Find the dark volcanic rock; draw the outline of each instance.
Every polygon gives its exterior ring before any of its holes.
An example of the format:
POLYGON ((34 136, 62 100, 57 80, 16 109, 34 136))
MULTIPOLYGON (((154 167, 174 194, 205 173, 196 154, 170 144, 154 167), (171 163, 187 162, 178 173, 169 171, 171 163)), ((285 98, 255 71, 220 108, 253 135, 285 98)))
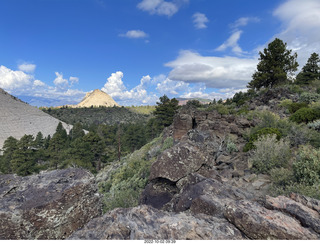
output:
POLYGON ((274 198, 267 196, 266 203, 268 208, 275 209, 288 213, 300 221, 302 225, 306 227, 310 227, 312 229, 316 232, 320 234, 320 215, 317 211, 310 208, 285 196, 279 196, 275 198, 274 198))
POLYGON ((196 171, 204 164, 208 163, 208 157, 199 150, 194 143, 190 142, 186 142, 184 143, 180 143, 165 151, 151 167, 149 181, 158 178, 164 178, 169 180, 173 182, 177 182, 177 181, 191 173, 196 171))
POLYGON ((146 205, 142 205, 134 208, 122 209, 116 209, 108 213, 101 217, 96 218, 91 221, 82 229, 73 234, 68 238, 74 240, 83 239, 81 240, 92 239, 110 239, 133 240, 150 239, 167 240, 171 239, 180 240, 210 240, 215 239, 232 240, 237 240, 246 239, 244 235, 226 220, 206 215, 199 215, 195 216, 185 213, 181 213, 177 214, 158 210, 146 205))
POLYGON ((233 202, 227 205, 224 213, 225 217, 239 229, 245 233, 249 237, 253 239, 317 239, 320 237, 308 229, 303 227, 296 219, 286 215, 281 212, 269 210, 254 202, 251 202, 244 200, 233 202))
POLYGON ((93 175, 85 170, 79 169, 66 169, 47 172, 43 172, 39 174, 25 177, 21 177, 14 175, 0 175, 0 239, 63 239, 67 237, 74 231, 84 226, 91 219, 101 214, 101 207, 99 198, 93 175))

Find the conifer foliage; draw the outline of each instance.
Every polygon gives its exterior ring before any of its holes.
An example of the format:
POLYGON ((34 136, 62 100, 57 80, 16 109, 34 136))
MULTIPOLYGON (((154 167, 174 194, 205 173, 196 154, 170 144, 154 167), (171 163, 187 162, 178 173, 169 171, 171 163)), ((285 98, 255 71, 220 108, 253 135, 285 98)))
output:
POLYGON ((260 61, 257 66, 257 71, 253 74, 252 79, 249 83, 247 87, 252 89, 269 88, 279 85, 287 83, 288 75, 291 74, 297 70, 298 64, 296 60, 298 58, 296 53, 292 54, 292 50, 287 50, 287 44, 277 38, 274 41, 268 44, 268 48, 265 48, 263 52, 259 52, 260 57, 259 59, 260 61))
POLYGON ((313 52, 305 65, 302 69, 302 71, 298 74, 296 79, 298 84, 309 84, 311 81, 316 80, 320 80, 320 67, 319 65, 320 61, 319 54, 313 52))

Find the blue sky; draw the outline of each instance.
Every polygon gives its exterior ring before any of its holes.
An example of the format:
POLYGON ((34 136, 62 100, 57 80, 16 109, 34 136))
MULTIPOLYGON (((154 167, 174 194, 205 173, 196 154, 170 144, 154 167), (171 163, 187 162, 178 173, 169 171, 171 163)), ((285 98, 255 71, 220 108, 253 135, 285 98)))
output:
POLYGON ((141 105, 154 104, 163 93, 171 97, 197 97, 215 99, 231 97, 234 93, 245 89, 258 62, 259 52, 270 42, 277 37, 287 42, 289 48, 298 53, 298 60, 301 69, 312 52, 320 52, 320 0, 270 0, 266 1, 248 0, 59 0, 0 0, 0 87, 34 106, 53 106, 78 103, 86 93, 95 89, 101 89, 108 93, 121 105, 141 105))

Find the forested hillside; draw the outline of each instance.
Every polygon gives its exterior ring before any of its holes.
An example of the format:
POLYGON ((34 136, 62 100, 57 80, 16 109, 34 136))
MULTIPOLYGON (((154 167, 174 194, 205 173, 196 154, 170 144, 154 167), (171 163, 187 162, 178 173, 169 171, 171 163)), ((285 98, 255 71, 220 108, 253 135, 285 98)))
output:
POLYGON ((151 113, 138 113, 130 109, 123 107, 104 107, 78 108, 73 108, 65 106, 61 108, 40 108, 45 112, 52 116, 70 124, 81 123, 83 127, 87 130, 89 130, 91 126, 96 126, 102 124, 110 125, 130 123, 142 123, 146 122, 151 117, 151 113))

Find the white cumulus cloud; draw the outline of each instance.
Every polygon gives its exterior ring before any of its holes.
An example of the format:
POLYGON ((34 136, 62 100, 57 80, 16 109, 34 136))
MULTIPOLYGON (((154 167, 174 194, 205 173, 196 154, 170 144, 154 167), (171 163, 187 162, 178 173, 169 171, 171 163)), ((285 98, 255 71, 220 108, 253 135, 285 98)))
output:
POLYGON ((216 88, 224 88, 239 87, 237 88, 245 87, 250 80, 258 62, 257 58, 249 58, 227 57, 202 56, 198 53, 188 50, 182 50, 177 58, 177 59, 166 64, 166 66, 171 67, 172 69, 169 75, 169 79, 191 83, 204 83, 207 87, 216 88))
POLYGON ((39 80, 34 80, 33 82, 33 86, 38 87, 42 87, 46 85, 45 83, 39 80))
POLYGON ((169 2, 170 1, 158 0, 142 0, 137 6, 139 9, 147 12, 151 14, 164 15, 170 17, 176 13, 183 4, 188 3, 188 0, 176 0, 169 2))
POLYGON ((154 103, 159 98, 154 93, 148 93, 146 88, 152 80, 149 75, 141 77, 140 84, 130 90, 128 90, 124 84, 123 80, 123 72, 118 71, 113 73, 108 77, 107 81, 102 89, 105 92, 122 105, 133 105, 131 104, 137 105, 154 103))
POLYGON ((319 53, 320 47, 320 0, 306 0, 302 1, 298 0, 287 0, 274 10, 273 15, 282 21, 282 31, 275 36, 287 42, 289 48, 298 53, 298 61, 301 68, 313 52, 319 53))
POLYGON ((71 87, 74 83, 75 84, 79 82, 79 78, 77 77, 70 76, 69 79, 69 80, 71 84, 71 87))
POLYGON ((0 67, 0 87, 4 89, 6 89, 10 91, 15 89, 24 87, 29 86, 32 82, 34 77, 21 71, 15 71, 8 68, 2 65, 0 67))
POLYGON ((175 81, 170 79, 166 77, 162 82, 158 83, 156 88, 159 93, 163 95, 163 94, 170 95, 178 95, 182 92, 189 90, 189 84, 182 81, 175 81))
POLYGON ((198 13, 196 13, 192 16, 193 20, 193 21, 195 28, 199 29, 203 29, 207 28, 207 27, 206 23, 209 22, 209 21, 205 14, 197 12, 198 13))
POLYGON ((69 85, 68 80, 63 78, 63 74, 58 72, 55 72, 56 77, 53 82, 57 87, 63 89, 61 88, 65 88, 69 85))
POLYGON ((238 43, 239 40, 241 36, 242 32, 243 31, 239 31, 241 30, 234 32, 224 43, 217 48, 216 47, 216 51, 224 51, 228 48, 231 48, 234 53, 239 53, 239 54, 243 52, 241 48, 238 43))
POLYGON ((235 22, 229 26, 231 26, 231 28, 236 29, 240 27, 244 27, 244 26, 248 25, 249 22, 253 22, 256 23, 260 21, 260 19, 256 17, 242 17, 238 19, 235 22))
POLYGON ((130 30, 128 31, 124 34, 120 34, 121 37, 125 37, 133 39, 143 38, 147 38, 148 36, 148 34, 141 30, 130 30))
POLYGON ((33 73, 36 67, 36 65, 35 64, 27 63, 23 63, 19 65, 18 64, 18 69, 21 71, 29 73, 33 73))

